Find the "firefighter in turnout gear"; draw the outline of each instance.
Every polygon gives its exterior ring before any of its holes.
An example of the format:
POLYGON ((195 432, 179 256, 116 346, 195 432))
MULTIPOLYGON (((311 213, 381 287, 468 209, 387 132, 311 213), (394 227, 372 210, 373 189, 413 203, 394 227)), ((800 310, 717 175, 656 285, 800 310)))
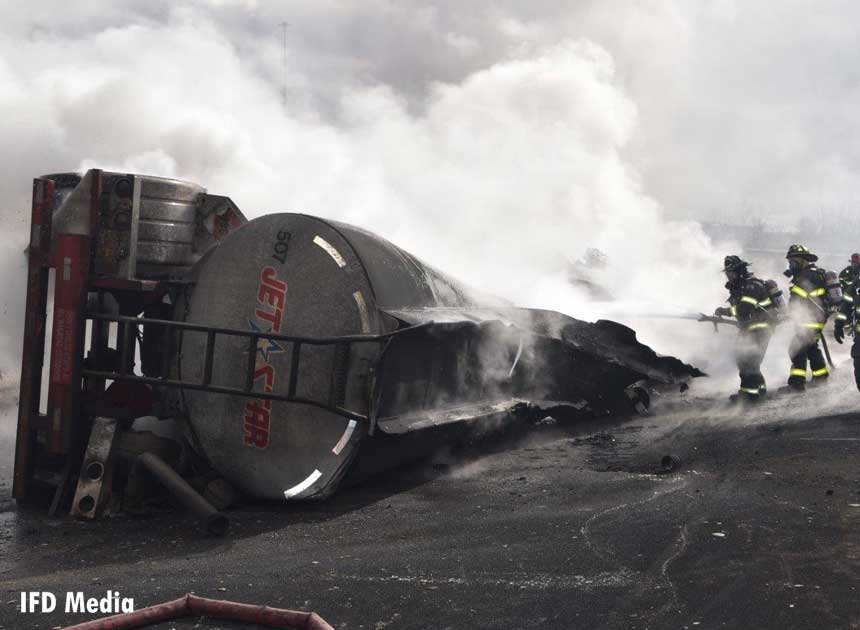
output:
POLYGON ((839 275, 839 280, 842 285, 843 292, 860 277, 860 253, 853 253, 850 258, 849 265, 842 270, 839 275))
POLYGON ((804 246, 795 244, 790 246, 786 256, 789 266, 784 275, 791 278, 789 305, 789 312, 795 326, 795 335, 789 346, 789 354, 791 361, 791 369, 787 384, 793 391, 805 391, 807 380, 807 362, 811 371, 813 384, 823 383, 829 377, 829 371, 819 344, 829 311, 827 278, 825 272, 814 264, 819 259, 804 246))
POLYGON ((845 325, 848 325, 849 334, 853 335, 854 339, 851 350, 854 368, 855 383, 860 391, 860 254, 854 253, 851 257, 849 266, 842 270, 839 276, 843 296, 843 300, 836 315, 834 326, 834 338, 839 344, 843 343, 845 332, 845 325))
POLYGON ((776 316, 773 299, 765 282, 753 276, 748 268, 749 263, 734 255, 724 257, 724 270, 728 280, 725 286, 729 290, 728 307, 718 307, 713 314, 717 316, 731 316, 737 319, 739 332, 736 340, 735 355, 740 377, 740 387, 737 395, 733 395, 731 399, 753 402, 761 400, 766 394, 766 384, 760 368, 773 332, 776 316))

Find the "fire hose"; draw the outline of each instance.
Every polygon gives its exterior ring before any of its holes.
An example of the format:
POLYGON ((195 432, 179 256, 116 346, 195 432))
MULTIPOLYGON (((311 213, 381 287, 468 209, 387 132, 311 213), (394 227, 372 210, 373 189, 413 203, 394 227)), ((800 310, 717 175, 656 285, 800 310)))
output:
POLYGON ((302 612, 264 606, 204 598, 191 594, 187 594, 179 599, 159 604, 131 612, 86 622, 63 628, 63 630, 132 630, 186 617, 207 617, 255 624, 275 628, 298 630, 334 630, 331 626, 315 613, 302 612))
MULTIPOLYGON (((703 314, 698 314, 697 321, 703 322, 707 321, 713 323, 715 332, 718 332, 718 324, 733 325, 731 326, 738 327, 738 322, 730 319, 718 316, 710 316, 703 314)), ((824 333, 820 337, 823 351, 827 362, 831 369, 835 370, 836 368, 832 360, 824 333)))
MULTIPOLYGON (((693 320, 701 322, 709 322, 713 324, 715 332, 718 332, 718 325, 720 324, 738 327, 738 321, 720 316, 711 316, 700 313, 685 313, 687 314, 674 315, 654 314, 644 315, 647 317, 652 317, 672 319, 684 319, 693 320)), ((830 368, 834 370, 836 369, 831 357, 825 336, 822 334, 820 339, 825 357, 830 368)))

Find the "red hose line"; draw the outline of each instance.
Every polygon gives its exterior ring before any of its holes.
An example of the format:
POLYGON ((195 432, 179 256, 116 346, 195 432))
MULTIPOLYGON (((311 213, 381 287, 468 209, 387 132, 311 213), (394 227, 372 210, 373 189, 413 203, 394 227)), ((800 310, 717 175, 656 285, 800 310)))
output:
POLYGON ((252 623, 289 630, 334 630, 331 626, 315 613, 309 613, 221 600, 210 599, 188 594, 181 598, 128 613, 121 614, 66 627, 62 630, 131 630, 190 616, 201 616, 252 623))

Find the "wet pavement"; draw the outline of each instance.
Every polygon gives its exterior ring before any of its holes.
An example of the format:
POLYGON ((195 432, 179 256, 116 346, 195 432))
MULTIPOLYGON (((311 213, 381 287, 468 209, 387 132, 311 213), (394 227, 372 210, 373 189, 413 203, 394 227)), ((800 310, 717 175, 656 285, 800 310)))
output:
MULTIPOLYGON (((248 506, 231 512, 231 531, 223 539, 201 538, 188 520, 177 513, 112 518, 94 524, 50 519, 18 510, 8 498, 10 457, 3 457, 0 497, 0 629, 51 628, 94 617, 61 613, 24 615, 18 611, 21 590, 52 591, 62 603, 67 590, 101 598, 108 589, 134 599, 136 608, 171 599, 186 593, 315 611, 336 628, 605 628, 610 629, 681 628, 860 628, 860 413, 860 396, 843 369, 830 385, 799 398, 779 397, 755 408, 730 407, 692 389, 683 396, 657 397, 651 417, 538 427, 531 433, 451 454, 445 453, 340 494, 327 503, 296 506, 248 506), (669 452, 680 457, 683 465, 676 472, 662 473, 659 460, 669 452)), ((231 628, 248 627, 198 619, 157 626, 161 628, 231 628)))

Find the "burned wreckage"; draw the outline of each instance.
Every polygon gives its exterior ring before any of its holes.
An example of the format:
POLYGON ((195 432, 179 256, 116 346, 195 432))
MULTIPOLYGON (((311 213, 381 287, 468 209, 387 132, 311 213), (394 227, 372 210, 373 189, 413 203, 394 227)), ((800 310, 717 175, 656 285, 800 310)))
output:
POLYGON ((514 307, 491 297, 480 297, 383 239, 356 227, 304 214, 271 214, 249 221, 229 198, 210 194, 196 184, 147 176, 90 170, 85 174, 48 175, 34 180, 26 314, 13 493, 19 501, 49 501, 51 513, 93 518, 135 489, 137 476, 160 480, 176 497, 218 526, 216 509, 230 487, 258 499, 290 500, 327 497, 342 483, 352 483, 427 454, 445 442, 528 417, 598 415, 648 404, 643 383, 681 383, 700 373, 637 342, 634 331, 613 322, 586 323, 555 312, 514 307), (173 451, 152 431, 157 418, 174 420, 173 451))

